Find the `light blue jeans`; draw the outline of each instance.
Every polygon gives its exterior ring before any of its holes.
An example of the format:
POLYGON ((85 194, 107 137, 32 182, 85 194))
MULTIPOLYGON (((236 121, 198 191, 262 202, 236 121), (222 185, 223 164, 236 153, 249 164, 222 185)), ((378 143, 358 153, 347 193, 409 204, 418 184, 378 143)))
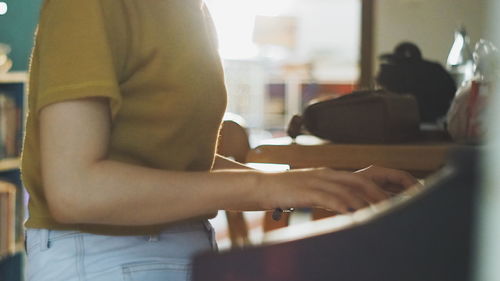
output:
POLYGON ((43 229, 27 229, 27 281, 161 281, 183 281, 190 280, 191 258, 199 252, 217 250, 213 228, 208 221, 177 224, 164 230, 161 234, 153 236, 109 236, 84 233, 73 231, 58 231, 43 229))

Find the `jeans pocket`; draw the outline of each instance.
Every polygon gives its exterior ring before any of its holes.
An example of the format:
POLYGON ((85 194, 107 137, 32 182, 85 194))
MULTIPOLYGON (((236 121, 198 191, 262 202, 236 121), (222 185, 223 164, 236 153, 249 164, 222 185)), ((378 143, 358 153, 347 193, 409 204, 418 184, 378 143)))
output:
POLYGON ((176 259, 168 262, 139 262, 122 265, 122 269, 124 278, 124 281, 158 281, 162 280, 177 281, 185 281, 189 280, 190 272, 191 268, 189 260, 176 259))

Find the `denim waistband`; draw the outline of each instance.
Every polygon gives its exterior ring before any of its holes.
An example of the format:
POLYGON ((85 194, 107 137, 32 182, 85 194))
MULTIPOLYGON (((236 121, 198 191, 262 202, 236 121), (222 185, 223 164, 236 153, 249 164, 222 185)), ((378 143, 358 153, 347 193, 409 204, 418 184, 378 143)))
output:
MULTIPOLYGON (((205 231, 209 233, 209 238, 212 245, 213 249, 217 249, 217 246, 215 238, 215 233, 214 229, 208 220, 201 221, 192 221, 176 223, 162 230, 159 234, 147 235, 137 235, 133 237, 144 237, 147 241, 152 242, 160 241, 164 235, 187 232, 194 231, 205 231)), ((25 241, 25 246, 26 250, 39 244, 42 251, 50 247, 50 242, 65 238, 70 236, 82 234, 82 235, 86 235, 107 236, 96 234, 87 233, 71 230, 61 230, 39 229, 35 229, 31 228, 26 230, 28 239, 28 232, 37 232, 38 241, 25 241)))

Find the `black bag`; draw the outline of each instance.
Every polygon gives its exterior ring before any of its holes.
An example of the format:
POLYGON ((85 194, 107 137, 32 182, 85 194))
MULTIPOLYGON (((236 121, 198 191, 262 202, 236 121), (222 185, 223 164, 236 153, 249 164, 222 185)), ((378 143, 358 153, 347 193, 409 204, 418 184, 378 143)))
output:
POLYGON ((419 120, 417 103, 414 97, 410 95, 402 95, 390 93, 383 91, 359 91, 340 97, 316 101, 307 106, 302 117, 296 116, 291 120, 287 133, 294 138, 299 134, 302 125, 313 135, 339 143, 393 143, 417 140, 419 133, 419 120))
POLYGON ((456 87, 453 78, 439 63, 428 61, 422 58, 421 52, 417 46, 412 43, 405 42, 398 45, 392 54, 385 54, 380 57, 382 62, 376 78, 377 83, 388 91, 395 93, 410 94, 415 96, 419 107, 419 111, 421 122, 428 123, 433 123, 437 121, 446 114, 455 95, 456 87))

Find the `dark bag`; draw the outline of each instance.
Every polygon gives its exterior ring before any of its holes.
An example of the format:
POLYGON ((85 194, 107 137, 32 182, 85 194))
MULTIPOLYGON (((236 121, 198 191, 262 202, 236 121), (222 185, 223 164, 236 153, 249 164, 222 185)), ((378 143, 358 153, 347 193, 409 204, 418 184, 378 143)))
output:
POLYGON ((445 116, 455 95, 456 89, 455 82, 449 73, 439 63, 428 61, 422 58, 421 52, 417 46, 412 43, 405 42, 398 45, 392 54, 385 54, 380 57, 381 61, 380 69, 376 78, 378 84, 388 91, 395 93, 408 94, 414 95, 419 106, 419 111, 421 122, 426 123, 434 123, 444 116, 445 116))
POLYGON ((339 143, 394 143, 415 140, 419 134, 419 119, 417 102, 412 95, 401 95, 380 91, 359 91, 337 98, 332 98, 311 103, 305 109, 302 117, 294 117, 291 121, 288 132, 290 136, 295 137, 299 134, 302 125, 313 135, 339 143))

